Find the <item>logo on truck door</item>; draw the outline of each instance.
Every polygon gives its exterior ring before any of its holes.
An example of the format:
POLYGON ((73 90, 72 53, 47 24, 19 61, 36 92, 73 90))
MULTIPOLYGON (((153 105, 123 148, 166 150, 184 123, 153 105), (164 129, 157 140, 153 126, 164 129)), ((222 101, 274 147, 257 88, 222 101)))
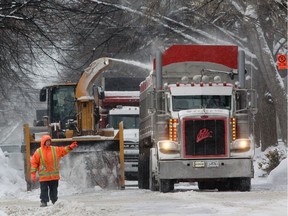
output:
POLYGON ((200 130, 197 135, 196 143, 197 143, 207 138, 213 137, 212 136, 213 132, 208 130, 207 128, 204 128, 200 130))

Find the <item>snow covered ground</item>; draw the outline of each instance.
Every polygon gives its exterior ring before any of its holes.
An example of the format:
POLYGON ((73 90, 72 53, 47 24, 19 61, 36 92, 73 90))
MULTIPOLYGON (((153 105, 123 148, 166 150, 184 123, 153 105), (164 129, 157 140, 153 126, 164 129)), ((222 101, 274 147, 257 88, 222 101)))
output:
MULTIPOLYGON (((58 216, 79 215, 84 216, 89 215, 110 216, 126 216, 163 215, 167 216, 188 215, 207 215, 260 216, 287 216, 287 159, 283 160, 278 167, 271 172, 269 176, 263 176, 263 171, 258 169, 258 163, 263 159, 264 153, 257 149, 255 156, 255 177, 252 181, 252 188, 251 192, 233 192, 201 191, 198 190, 197 184, 183 183, 176 185, 174 192, 170 193, 166 193, 152 192, 148 190, 141 190, 137 188, 137 181, 126 182, 126 189, 117 191, 111 190, 103 190, 97 187, 90 189, 83 189, 69 183, 69 180, 64 179, 60 181, 59 192, 59 201, 53 206, 50 202, 46 208, 39 208, 39 188, 30 192, 25 191, 26 184, 23 178, 23 173, 9 166, 9 158, 5 157, 0 149, 0 216, 12 215, 13 216, 23 215, 34 216, 49 215, 58 216)), ((279 146, 286 151, 286 146, 279 146)))

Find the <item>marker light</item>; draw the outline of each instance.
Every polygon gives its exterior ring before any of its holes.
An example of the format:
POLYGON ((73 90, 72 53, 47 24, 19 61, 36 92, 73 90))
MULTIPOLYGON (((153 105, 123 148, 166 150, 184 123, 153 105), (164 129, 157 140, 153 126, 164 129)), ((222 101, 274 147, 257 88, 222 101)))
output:
POLYGON ((178 119, 169 119, 169 140, 174 141, 178 140, 177 139, 177 129, 178 119))
POLYGON ((184 84, 188 84, 189 80, 190 79, 186 76, 183 76, 181 79, 181 83, 184 84))
POLYGON ((209 76, 205 75, 202 77, 202 81, 205 83, 208 83, 209 81, 209 76))
POLYGON ((196 75, 194 76, 193 77, 193 82, 198 83, 199 83, 201 79, 201 75, 196 75))
POLYGON ((216 83, 220 83, 221 81, 221 77, 219 76, 215 76, 214 79, 215 84, 216 83))
POLYGON ((236 132, 236 118, 231 118, 230 121, 231 121, 232 129, 232 140, 235 141, 236 139, 237 132, 236 134, 237 130, 236 132))

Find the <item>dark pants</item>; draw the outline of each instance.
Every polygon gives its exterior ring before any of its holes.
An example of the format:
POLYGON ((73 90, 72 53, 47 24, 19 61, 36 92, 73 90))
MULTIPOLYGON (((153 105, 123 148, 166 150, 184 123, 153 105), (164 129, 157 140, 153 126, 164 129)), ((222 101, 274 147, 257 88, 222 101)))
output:
POLYGON ((41 191, 40 196, 41 202, 49 202, 49 198, 50 196, 50 200, 51 200, 53 204, 57 201, 58 197, 57 198, 58 190, 58 180, 54 180, 50 181, 40 182, 40 187, 41 191), (49 194, 50 195, 48 197, 48 192, 49 194))

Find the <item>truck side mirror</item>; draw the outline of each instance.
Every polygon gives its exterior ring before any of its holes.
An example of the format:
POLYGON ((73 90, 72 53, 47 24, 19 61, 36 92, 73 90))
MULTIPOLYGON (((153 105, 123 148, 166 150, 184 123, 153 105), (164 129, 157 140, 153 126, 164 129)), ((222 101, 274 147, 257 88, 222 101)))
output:
POLYGON ((105 99, 105 95, 104 90, 101 86, 98 86, 97 89, 98 99, 102 100, 105 99))
POLYGON ((248 108, 251 112, 252 114, 256 114, 258 110, 257 107, 257 92, 254 90, 248 90, 247 94, 247 98, 249 102, 248 103, 248 108))
POLYGON ((47 91, 46 88, 42 88, 40 91, 40 100, 41 102, 45 102, 46 100, 46 95, 47 91))

